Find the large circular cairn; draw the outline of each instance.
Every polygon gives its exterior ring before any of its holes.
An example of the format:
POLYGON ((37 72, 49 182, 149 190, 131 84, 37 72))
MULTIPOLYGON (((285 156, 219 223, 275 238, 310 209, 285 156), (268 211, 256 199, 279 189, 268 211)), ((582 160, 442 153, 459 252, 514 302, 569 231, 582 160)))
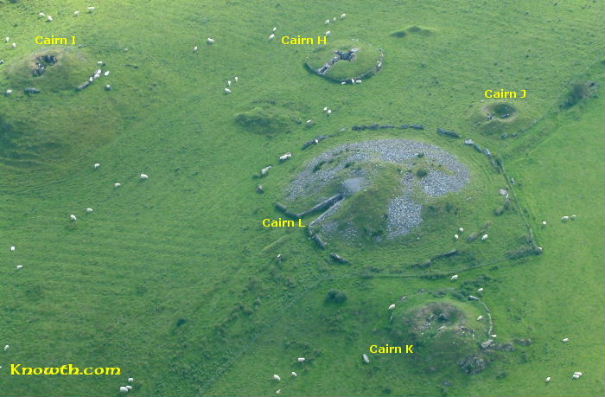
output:
POLYGON ((470 181, 470 171, 455 156, 436 146, 422 142, 407 140, 374 140, 343 145, 326 152, 312 160, 290 185, 286 197, 289 210, 300 217, 306 217, 312 234, 318 233, 327 238, 336 238, 348 241, 363 240, 380 241, 405 235, 422 223, 424 217, 430 215, 427 210, 446 205, 442 199, 451 193, 460 191, 470 181))
POLYGON ((310 71, 320 76, 336 82, 354 82, 360 79, 365 79, 370 77, 376 73, 382 68, 383 62, 383 54, 381 50, 377 49, 371 45, 352 39, 354 40, 338 40, 316 48, 306 59, 305 64, 310 71))

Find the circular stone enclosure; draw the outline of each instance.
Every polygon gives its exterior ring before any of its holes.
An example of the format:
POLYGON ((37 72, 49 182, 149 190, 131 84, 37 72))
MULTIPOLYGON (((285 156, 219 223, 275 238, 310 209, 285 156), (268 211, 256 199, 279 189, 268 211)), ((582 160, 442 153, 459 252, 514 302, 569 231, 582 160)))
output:
POLYGON ((329 44, 318 47, 306 58, 305 63, 306 67, 313 73, 332 81, 343 83, 352 83, 357 80, 369 78, 382 69, 384 57, 382 51, 369 44, 361 42, 355 39, 349 40, 337 40, 329 44))

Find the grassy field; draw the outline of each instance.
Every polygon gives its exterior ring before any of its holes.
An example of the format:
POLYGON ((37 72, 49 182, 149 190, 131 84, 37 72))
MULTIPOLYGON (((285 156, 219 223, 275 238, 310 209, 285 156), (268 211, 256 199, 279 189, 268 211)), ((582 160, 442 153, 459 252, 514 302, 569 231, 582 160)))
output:
POLYGON ((283 395, 372 395, 599 396, 604 394, 603 151, 603 5, 595 1, 469 2, 342 1, 301 6, 300 2, 139 2, 91 2, 97 9, 89 14, 81 1, 28 1, 0 2, 0 37, 10 36, 9 43, 0 43, 0 93, 13 88, 13 95, 0 98, 0 343, 11 348, 0 352, 0 396, 77 396, 116 395, 128 376, 135 377, 134 395, 272 395, 281 387, 283 395), (320 152, 347 142, 396 137, 424 140, 452 152, 472 170, 473 182, 467 193, 474 198, 460 217, 424 225, 419 244, 350 247, 336 245, 353 263, 349 266, 336 265, 299 230, 263 229, 261 219, 280 216, 274 207, 290 180, 320 152), (492 312, 499 341, 530 337, 535 343, 501 355, 480 375, 466 375, 457 368, 430 374, 420 370, 409 356, 373 356, 369 366, 360 359, 370 344, 388 343, 388 305, 405 296, 420 303, 430 301, 429 291, 485 286, 482 299, 492 312), (384 68, 363 84, 341 86, 309 73, 303 65, 314 46, 283 45, 266 39, 275 25, 281 34, 315 37, 329 29, 334 40, 358 39, 384 51, 384 68), (111 73, 80 93, 49 81, 39 95, 25 96, 22 75, 14 71, 42 48, 32 39, 52 35, 79 38, 72 73, 94 72, 100 60, 111 73), (528 98, 512 101, 520 112, 514 138, 483 132, 475 123, 476 112, 492 102, 483 98, 484 89, 528 90, 528 98), (449 262, 428 270, 401 267, 453 248, 450 230, 463 221, 469 231, 491 220, 490 241, 470 243, 481 267, 449 262), (492 211, 502 202, 496 191, 508 183, 483 156, 460 142, 435 134, 437 126, 456 131, 493 151, 502 161, 517 200, 515 210, 496 218, 492 211), (9 376, 10 362, 31 366, 120 366, 123 376, 57 377, 9 376), (289 113, 269 135, 248 129, 235 118, 246 111, 254 117, 272 113, 289 113), (530 226, 545 254, 514 261, 505 258, 506 251, 516 247, 530 226), (596 81, 594 92, 566 110, 561 108, 574 84, 596 81), (351 131, 350 126, 370 124, 425 124, 426 130, 351 131), (257 195, 255 174, 270 163, 275 166, 264 180, 265 195, 257 195), (349 299, 339 306, 324 301, 331 288, 344 291, 349 299), (318 135, 335 135, 304 152, 299 147, 318 135), (294 158, 278 166, 277 156, 291 150, 294 158), (347 17, 325 26, 324 21, 345 12, 347 17), (313 359, 303 366, 294 362, 301 354, 313 359), (457 284, 441 276, 460 272, 457 284), (225 82, 240 77, 225 96, 225 82), (574 214, 578 219, 561 224, 561 216, 574 214), (315 120, 311 129, 292 120, 315 120), (53 23, 36 16, 42 11, 53 16, 53 23), (585 373, 579 381, 570 379, 574 370, 585 373), (270 378, 276 372, 284 378, 279 384, 270 378), (328 118, 321 109, 326 105, 334 111, 328 118))

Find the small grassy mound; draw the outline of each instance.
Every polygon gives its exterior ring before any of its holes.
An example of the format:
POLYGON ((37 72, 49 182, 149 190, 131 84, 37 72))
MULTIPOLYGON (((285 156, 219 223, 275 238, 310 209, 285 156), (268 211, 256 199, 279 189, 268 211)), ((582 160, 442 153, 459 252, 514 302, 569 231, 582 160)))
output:
POLYGON ((7 71, 7 78, 12 88, 20 90, 30 87, 34 87, 39 89, 43 92, 49 91, 54 92, 64 90, 72 90, 85 81, 94 70, 94 66, 87 62, 84 54, 79 51, 75 48, 48 48, 28 55, 20 60, 16 61, 7 71))
POLYGON ((435 301, 410 309, 401 308, 394 313, 390 327, 390 335, 400 343, 415 344, 416 351, 413 357, 422 369, 429 372, 434 372, 458 366, 466 373, 477 373, 486 368, 488 359, 480 350, 479 342, 485 338, 484 330, 471 328, 470 321, 474 314, 462 304, 451 301, 435 301))
POLYGON ((588 81, 586 82, 577 82, 572 84, 564 98, 560 106, 563 109, 567 109, 572 107, 578 104, 587 98, 595 97, 598 91, 597 88, 597 83, 592 81, 588 81))
POLYGON ((520 101, 514 103, 497 101, 499 102, 484 103, 474 109, 471 118, 472 124, 481 132, 487 135, 506 134, 505 137, 511 134, 516 134, 532 125, 530 117, 524 109, 524 103, 520 101))
POLYGON ((430 36, 429 35, 433 34, 433 30, 419 26, 415 25, 393 32, 391 34, 392 37, 401 38, 405 37, 409 34, 416 35, 430 36))
POLYGON ((305 65, 310 71, 328 79, 338 82, 346 82, 352 79, 360 79, 367 78, 375 74, 382 67, 383 53, 371 45, 355 40, 337 40, 327 45, 321 46, 315 49, 305 60, 305 65))
POLYGON ((271 134, 287 132, 291 132, 294 127, 302 123, 302 118, 300 113, 292 110, 285 106, 281 106, 274 103, 257 103, 249 110, 239 113, 235 115, 235 121, 247 130, 257 133, 267 134, 271 134))

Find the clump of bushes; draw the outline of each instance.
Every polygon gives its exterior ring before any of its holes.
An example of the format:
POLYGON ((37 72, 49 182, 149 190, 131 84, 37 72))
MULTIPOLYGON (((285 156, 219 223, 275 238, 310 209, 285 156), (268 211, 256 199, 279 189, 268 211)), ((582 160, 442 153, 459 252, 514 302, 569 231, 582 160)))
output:
POLYGON ((294 126, 302 122, 298 113, 275 105, 268 105, 264 106, 256 106, 247 111, 236 114, 235 121, 243 127, 257 133, 273 134, 283 132, 290 132, 294 126))
POLYGON ((347 299, 347 295, 343 292, 339 290, 335 289, 332 289, 328 291, 326 298, 326 302, 331 303, 335 303, 340 304, 344 303, 347 299))

